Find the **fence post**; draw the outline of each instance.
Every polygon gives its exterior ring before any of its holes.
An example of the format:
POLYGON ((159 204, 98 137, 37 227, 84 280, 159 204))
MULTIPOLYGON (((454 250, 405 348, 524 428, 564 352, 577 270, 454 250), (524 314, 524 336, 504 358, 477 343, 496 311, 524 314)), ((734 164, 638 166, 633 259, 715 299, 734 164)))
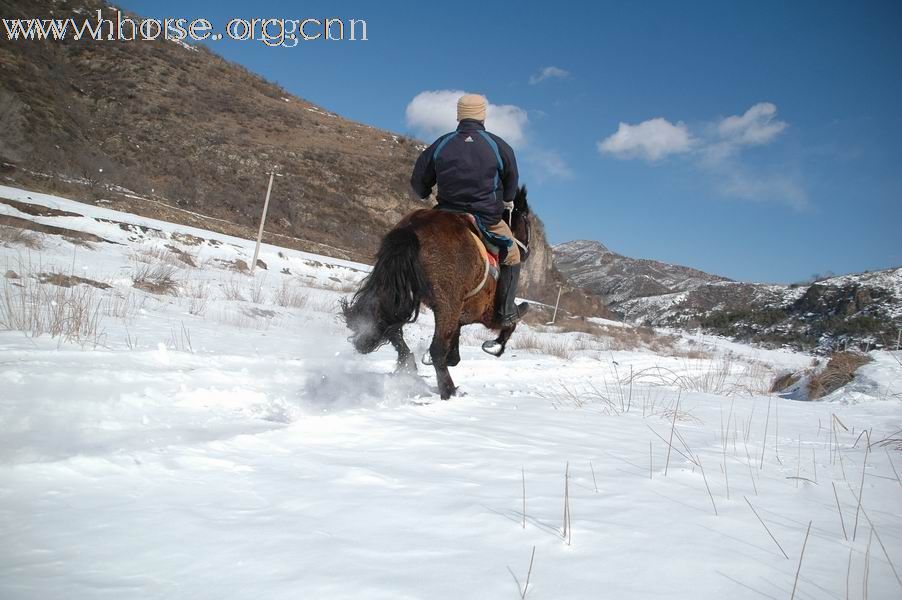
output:
POLYGON ((559 287, 559 291, 557 297, 552 320, 545 325, 552 325, 555 323, 562 291, 563 286, 562 283, 559 287))
POLYGON ((259 227, 253 259, 250 268, 250 272, 253 273, 257 263, 260 248, 265 224, 273 181, 275 175, 275 171, 274 167, 271 171, 262 214, 259 227))

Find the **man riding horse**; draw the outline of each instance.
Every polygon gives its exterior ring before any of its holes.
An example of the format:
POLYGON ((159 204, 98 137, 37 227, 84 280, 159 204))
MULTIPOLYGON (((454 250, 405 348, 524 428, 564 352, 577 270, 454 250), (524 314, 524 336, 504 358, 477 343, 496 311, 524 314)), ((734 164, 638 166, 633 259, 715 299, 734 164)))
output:
POLYGON ((501 251, 501 265, 496 302, 498 319, 502 327, 511 327, 522 317, 528 307, 526 303, 517 306, 515 302, 521 266, 519 250, 505 216, 510 220, 518 187, 518 169, 513 149, 500 137, 487 131, 484 125, 487 107, 486 99, 482 95, 467 94, 460 97, 457 104, 457 118, 459 122, 456 131, 443 135, 424 151, 416 162, 411 179, 412 188, 419 198, 427 199, 437 183, 438 209, 472 214, 475 218, 478 226, 501 251))

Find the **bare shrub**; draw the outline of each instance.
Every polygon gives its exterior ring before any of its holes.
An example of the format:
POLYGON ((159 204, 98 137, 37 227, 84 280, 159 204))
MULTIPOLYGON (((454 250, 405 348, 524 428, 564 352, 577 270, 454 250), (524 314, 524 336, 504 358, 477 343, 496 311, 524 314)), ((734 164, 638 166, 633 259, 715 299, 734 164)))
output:
POLYGON ((207 309, 209 301, 209 289, 206 281, 192 281, 182 285, 183 294, 188 300, 188 309, 190 314, 198 316, 203 316, 207 309))
POLYGON ((132 276, 133 284, 134 287, 154 294, 163 295, 169 294, 172 295, 177 295, 179 285, 175 278, 177 271, 175 267, 163 264, 143 264, 137 263, 135 271, 132 276))
POLYGON ((308 298, 307 295, 297 288, 283 281, 281 285, 276 291, 274 296, 274 300, 277 305, 288 308, 302 308, 306 306, 308 298))
POLYGON ((222 281, 220 284, 226 299, 232 301, 243 301, 244 298, 241 292, 241 286, 239 282, 233 278, 226 281, 222 281))
POLYGON ((249 298, 252 303, 257 304, 263 304, 265 297, 265 280, 261 278, 262 279, 255 279, 251 282, 249 290, 249 298))
POLYGON ((9 246, 20 245, 33 250, 39 250, 43 248, 43 237, 41 234, 32 232, 22 228, 6 226, 0 226, 0 245, 9 246))
POLYGON ((868 355, 850 351, 848 352, 838 352, 832 355, 825 368, 811 376, 808 383, 809 399, 813 400, 827 395, 840 388, 852 381, 858 368, 872 360, 868 355))

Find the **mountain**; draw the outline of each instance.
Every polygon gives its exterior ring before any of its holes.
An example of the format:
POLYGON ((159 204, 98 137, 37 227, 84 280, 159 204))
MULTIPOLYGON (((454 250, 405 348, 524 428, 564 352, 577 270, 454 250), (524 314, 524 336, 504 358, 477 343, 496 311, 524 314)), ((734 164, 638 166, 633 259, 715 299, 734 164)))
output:
POLYGON ((898 332, 902 327, 902 268, 827 278, 808 284, 779 285, 738 282, 682 266, 621 256, 595 241, 575 241, 554 246, 555 266, 572 284, 601 295, 614 313, 626 320, 651 325, 703 330, 735 339, 770 346, 827 352, 848 346, 871 347, 895 347, 898 332))
MULTIPOLYGON (((296 96, 202 47, 167 41, 5 41, 0 50, 0 182, 56 193, 121 210, 247 237, 255 236, 270 169, 277 164, 280 177, 275 180, 266 228, 266 241, 336 257, 371 262, 382 236, 407 212, 427 205, 408 197, 410 170, 423 145, 420 141, 350 120, 296 96)), ((102 9, 104 18, 116 19, 115 9, 97 1, 5 0, 2 17, 84 19, 102 9)), ((537 219, 531 242, 532 256, 524 271, 524 295, 553 303, 561 277, 555 270, 541 221, 537 219)), ((563 300, 592 314, 603 314, 602 302, 579 293, 563 300)))
POLYGON ((614 308, 619 303, 633 298, 651 296, 692 290, 706 284, 730 280, 691 268, 652 260, 631 258, 615 253, 597 241, 579 240, 553 246, 555 266, 574 285, 598 294, 614 308))

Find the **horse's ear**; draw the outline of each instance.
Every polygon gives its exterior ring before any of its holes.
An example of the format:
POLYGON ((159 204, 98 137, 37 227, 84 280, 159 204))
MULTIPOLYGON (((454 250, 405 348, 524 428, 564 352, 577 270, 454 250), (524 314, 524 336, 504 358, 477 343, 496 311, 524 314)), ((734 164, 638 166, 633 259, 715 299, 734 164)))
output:
POLYGON ((515 197, 514 202, 515 209, 519 212, 528 213, 529 209, 527 201, 527 189, 525 185, 520 186, 515 197))

